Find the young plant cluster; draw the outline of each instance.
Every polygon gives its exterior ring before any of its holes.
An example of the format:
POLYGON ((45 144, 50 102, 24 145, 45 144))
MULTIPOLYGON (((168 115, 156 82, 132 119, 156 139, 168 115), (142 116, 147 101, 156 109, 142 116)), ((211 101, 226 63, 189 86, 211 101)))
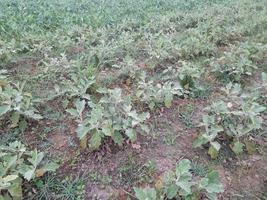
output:
MULTIPOLYGON (((210 145, 209 150, 209 155, 213 158, 217 158, 219 151, 221 147, 221 142, 228 141, 232 150, 237 154, 239 154, 243 152, 245 145, 243 141, 245 139, 251 134, 262 128, 263 121, 262 114, 266 109, 266 107, 257 103, 260 96, 258 91, 250 93, 251 94, 242 93, 241 87, 239 84, 235 84, 229 83, 223 91, 231 98, 227 101, 220 100, 214 103, 210 106, 206 108, 208 115, 204 115, 202 121, 201 126, 205 127, 205 133, 201 134, 198 139, 194 143, 194 147, 200 147, 208 143, 210 145)), ((263 73, 263 80, 266 81, 266 75, 267 74, 263 73)), ((266 86, 265 82, 262 86, 266 86)))
POLYGON ((43 176, 47 172, 54 171, 58 168, 57 164, 53 163, 44 162, 44 153, 36 150, 30 151, 21 143, 16 141, 6 146, 0 146, 0 199, 7 200, 11 199, 18 200, 23 199, 23 194, 22 185, 24 181, 30 181, 36 178, 43 176))
POLYGON ((25 82, 21 84, 19 83, 14 83, 9 81, 7 75, 5 75, 6 71, 1 71, 0 74, 0 120, 7 116, 8 116, 11 122, 11 127, 15 127, 18 126, 19 122, 26 123, 25 118, 29 118, 37 120, 42 119, 42 117, 38 112, 34 105, 36 103, 36 99, 34 99, 30 93, 24 91, 25 82))
POLYGON ((125 138, 135 141, 137 137, 137 131, 148 132, 148 127, 144 124, 145 120, 149 118, 149 113, 138 113, 134 108, 131 102, 130 97, 124 97, 122 94, 122 90, 118 88, 113 89, 100 89, 96 91, 103 96, 99 100, 96 104, 92 101, 78 100, 75 103, 75 109, 69 109, 66 111, 76 118, 78 124, 77 133, 78 137, 83 141, 86 141, 87 136, 90 136, 89 146, 94 149, 99 148, 105 138, 110 137, 117 145, 122 145, 125 138), (86 104, 89 108, 89 111, 86 111, 86 104))
POLYGON ((149 107, 152 110, 156 107, 163 104, 168 108, 170 108, 175 95, 178 96, 182 96, 183 92, 183 89, 180 84, 179 81, 173 82, 175 81, 168 81, 161 83, 156 83, 152 80, 149 80, 145 73, 143 73, 140 77, 140 79, 137 85, 137 89, 136 94, 138 100, 149 107))
POLYGON ((134 188, 136 196, 138 200, 152 200, 175 199, 184 199, 193 200, 198 199, 203 195, 209 199, 214 200, 212 199, 217 199, 217 194, 224 191, 222 185, 219 181, 219 173, 215 171, 209 172, 205 177, 201 178, 197 178, 193 176, 191 171, 192 167, 191 161, 187 159, 182 159, 177 165, 175 171, 171 171, 167 173, 163 180, 160 184, 156 184, 157 187, 153 188, 134 188))
MULTIPOLYGON (((262 47, 262 45, 256 44, 249 44, 251 45, 244 43, 246 44, 243 44, 238 47, 229 47, 232 48, 230 51, 225 51, 222 56, 216 59, 211 64, 213 67, 212 71, 216 74, 218 78, 227 82, 231 81, 236 82, 241 82, 243 78, 247 76, 251 76, 254 70, 258 68, 256 63, 255 62, 257 59, 257 55, 262 47)), ((262 48, 261 53, 263 50, 262 48)))

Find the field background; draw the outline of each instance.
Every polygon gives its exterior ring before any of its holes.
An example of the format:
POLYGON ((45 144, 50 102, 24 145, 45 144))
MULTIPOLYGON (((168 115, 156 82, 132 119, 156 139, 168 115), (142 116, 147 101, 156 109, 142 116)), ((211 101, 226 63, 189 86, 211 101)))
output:
MULTIPOLYGON (((222 100, 230 107, 237 107, 243 99, 233 99, 231 95, 221 91, 231 82, 239 84, 243 91, 252 101, 266 108, 266 87, 263 88, 262 74, 267 72, 267 2, 263 0, 167 0, 81 0, 77 1, 65 0, 0 0, 0 70, 4 70, 8 80, 13 83, 25 83, 23 90, 31 94, 36 108, 44 119, 36 120, 25 117, 26 127, 12 126, 9 113, 0 116, 0 145, 5 145, 19 139, 31 149, 35 148, 46 153, 48 159, 55 160, 61 165, 55 173, 48 173, 40 179, 23 183, 23 199, 130 199, 135 199, 133 187, 155 186, 166 172, 175 168, 176 163, 183 158, 189 158, 192 162, 193 175, 205 176, 210 169, 217 169, 225 191, 219 195, 218 199, 267 199, 266 182, 267 169, 266 152, 267 143, 266 132, 266 110, 254 115, 262 119, 261 128, 254 129, 247 135, 238 137, 218 136, 216 141, 220 142, 221 150, 214 160, 208 154, 209 145, 201 148, 193 148, 193 143, 206 128, 198 126, 202 121, 202 116, 208 113, 207 107, 222 100), (102 94, 98 92, 98 88, 121 89, 122 93, 121 99, 129 99, 138 113, 147 112, 151 115, 144 123, 150 128, 147 134, 137 129, 137 139, 133 142, 126 137, 121 146, 108 137, 103 138, 99 150, 83 149, 76 132, 77 122, 65 109, 75 108, 75 99, 85 99, 88 94, 93 102, 98 102, 102 94), (182 84, 181 94, 174 94, 170 105, 159 97, 151 97, 160 90, 153 90, 151 96, 141 99, 137 94, 139 90, 152 91, 152 87, 166 82, 182 84), (247 144, 243 154, 235 155, 231 148, 232 141, 240 140, 247 144), (154 109, 148 108, 151 102, 156 104, 154 109), (93 84, 86 86, 88 80, 94 80, 93 84), (143 72, 147 73, 143 82, 143 72)), ((167 95, 174 93, 172 89, 165 92, 163 87, 163 93, 167 95)), ((83 115, 90 115, 88 104, 83 115)), ((233 121, 236 126, 247 121, 233 121)), ((0 106, 4 102, 0 97, 0 106)), ((112 103, 112 97, 108 101, 112 103)))

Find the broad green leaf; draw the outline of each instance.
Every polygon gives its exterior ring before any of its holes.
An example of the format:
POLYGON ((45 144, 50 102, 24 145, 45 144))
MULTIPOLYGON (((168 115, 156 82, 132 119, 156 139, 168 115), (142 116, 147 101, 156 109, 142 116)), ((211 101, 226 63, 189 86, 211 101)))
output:
POLYGON ((233 88, 232 89, 232 94, 240 94, 242 89, 240 84, 234 84, 233 88))
POLYGON ((72 108, 70 109, 66 109, 66 113, 67 112, 73 116, 75 117, 79 117, 79 114, 77 110, 72 108))
POLYGON ((48 163, 43 166, 35 171, 35 177, 41 177, 47 172, 52 172, 56 171, 56 168, 57 170, 59 166, 58 164, 54 162, 49 162, 51 163, 48 163))
POLYGON ((181 194, 186 195, 192 194, 191 193, 191 187, 193 183, 191 181, 192 175, 189 170, 191 169, 191 161, 187 160, 189 159, 184 159, 179 162, 179 163, 176 167, 176 174, 177 178, 176 181, 176 185, 182 189, 181 194))
POLYGON ((20 178, 15 179, 12 183, 12 185, 8 190, 9 192, 13 198, 14 199, 22 199, 22 179, 20 178))
POLYGON ((19 125, 19 129, 22 133, 23 132, 26 130, 27 126, 27 121, 23 118, 24 119, 20 120, 19 125))
POLYGON ((209 200, 217 200, 218 198, 217 199, 217 194, 215 193, 207 193, 207 196, 209 200))
POLYGON ((243 149, 245 145, 239 141, 238 141, 234 142, 234 143, 232 147, 232 151, 233 149, 234 153, 238 155, 242 153, 243 151, 243 149))
POLYGON ((166 192, 167 196, 168 199, 172 199, 177 195, 178 191, 178 189, 179 189, 177 185, 173 184, 168 187, 166 192))
POLYGON ((37 120, 43 119, 43 116, 39 114, 35 113, 32 114, 28 117, 32 117, 30 118, 37 120))
POLYGON ((209 142, 210 141, 206 138, 202 136, 204 135, 200 135, 193 143, 193 147, 195 148, 200 147, 205 144, 209 142))
POLYGON ((85 125, 81 124, 79 124, 77 130, 76 128, 77 135, 79 139, 84 138, 90 130, 90 127, 86 127, 85 125))
POLYGON ((263 72, 262 73, 262 77, 263 85, 267 85, 267 73, 263 72))
POLYGON ((22 114, 27 117, 37 120, 44 118, 39 114, 35 113, 35 111, 33 110, 26 110, 28 111, 24 111, 22 114))
POLYGON ((135 195, 138 200, 157 200, 157 194, 155 189, 153 188, 144 188, 142 189, 134 187, 135 195))
POLYGON ((213 115, 205 115, 202 117, 203 125, 205 126, 209 126, 210 124, 214 124, 215 120, 215 116, 213 115))
POLYGON ((113 134, 113 130, 111 125, 109 124, 105 124, 102 128, 102 132, 103 132, 105 136, 112 136, 113 134))
POLYGON ((208 193, 218 193, 223 192, 223 187, 219 180, 219 173, 217 171, 213 171, 209 173, 205 177, 200 180, 199 187, 203 189, 207 190, 208 193))
POLYGON ((31 158, 28 158, 28 161, 35 167, 41 162, 44 157, 44 153, 43 152, 37 153, 39 152, 35 149, 36 150, 32 151, 30 155, 31 155, 31 158))
POLYGON ((0 107, 0 116, 5 114, 6 113, 10 110, 10 105, 3 105, 1 106, 0 107))
POLYGON ((100 134, 98 133, 100 132, 94 132, 91 137, 90 140, 90 147, 93 149, 98 149, 100 147, 102 139, 100 134))
POLYGON ((42 170, 46 172, 54 172, 59 168, 59 164, 58 164, 55 162, 51 162, 47 163, 41 167, 42 170))
POLYGON ((220 145, 221 146, 218 142, 214 141, 209 143, 211 144, 211 146, 217 151, 221 150, 220 149, 220 145))
POLYGON ((13 112, 10 118, 12 124, 11 127, 13 128, 17 127, 20 117, 20 113, 18 112, 13 112))
POLYGON ((119 131, 115 131, 114 134, 113 139, 116 144, 121 145, 122 145, 123 141, 123 137, 119 131))
POLYGON ((220 100, 221 101, 216 102, 212 104, 212 110, 213 108, 215 112, 218 113, 225 113, 229 112, 227 106, 225 102, 220 100))
POLYGON ((6 193, 6 194, 1 195, 0 193, 0 200, 15 200, 11 198, 13 197, 10 197, 10 195, 6 193))
POLYGON ((86 102, 84 101, 86 100, 78 100, 75 102, 75 106, 77 111, 79 115, 79 117, 82 113, 85 107, 86 102))
POLYGON ((140 124, 141 130, 145 132, 145 133, 149 133, 150 130, 148 126, 144 124, 140 124))
POLYGON ((191 168, 191 161, 187 159, 183 159, 183 161, 182 159, 176 167, 176 175, 179 176, 183 174, 188 172, 191 168))
POLYGON ((153 102, 148 103, 150 104, 148 105, 150 110, 154 110, 155 106, 156 106, 155 102, 151 101, 153 102))
POLYGON ((136 134, 134 130, 132 129, 126 129, 125 133, 129 138, 133 143, 136 139, 136 134))
POLYGON ((266 110, 266 107, 265 106, 261 106, 261 105, 255 102, 253 102, 251 106, 251 111, 255 113, 252 114, 257 114, 262 112, 266 110))
POLYGON ((176 182, 176 185, 182 189, 182 191, 180 191, 181 195, 186 196, 192 194, 192 192, 191 188, 193 184, 193 183, 188 180, 183 180, 185 181, 179 180, 181 181, 176 182))

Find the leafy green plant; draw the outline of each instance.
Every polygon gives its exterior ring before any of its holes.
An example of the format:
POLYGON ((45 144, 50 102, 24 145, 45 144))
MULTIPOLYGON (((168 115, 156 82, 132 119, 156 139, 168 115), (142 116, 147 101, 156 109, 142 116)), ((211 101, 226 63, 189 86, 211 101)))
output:
POLYGON ((254 131, 260 129, 263 121, 261 114, 266 108, 258 103, 257 100, 259 98, 259 94, 255 93, 247 94, 241 93, 240 85, 231 83, 226 86, 225 92, 231 97, 230 101, 226 102, 222 100, 213 103, 210 107, 206 108, 208 111, 208 115, 204 115, 202 121, 200 125, 205 127, 205 133, 201 134, 198 139, 194 143, 193 147, 199 147, 207 143, 211 144, 210 145, 209 152, 212 158, 216 158, 221 147, 218 139, 222 137, 228 137, 230 141, 233 141, 232 150, 237 154, 242 153, 244 145, 241 139, 246 137, 254 131))
POLYGON ((148 79, 145 73, 144 73, 140 76, 140 80, 138 83, 136 94, 138 100, 146 104, 152 110, 157 106, 161 104, 163 104, 168 108, 170 108, 175 95, 180 96, 183 94, 183 89, 179 83, 177 80, 177 82, 169 81, 162 83, 156 83, 152 80, 148 80, 148 79))
POLYGON ((111 137, 113 141, 117 144, 122 145, 125 136, 131 140, 131 141, 135 141, 137 136, 136 129, 138 127, 144 132, 148 132, 148 127, 144 123, 147 118, 149 118, 149 113, 143 113, 139 114, 133 107, 130 98, 122 96, 122 90, 118 88, 114 89, 99 89, 98 92, 103 95, 98 103, 88 102, 88 106, 91 108, 90 112, 83 116, 86 104, 87 104, 85 100, 77 100, 75 104, 76 109, 69 109, 66 111, 76 118, 78 123, 77 134, 80 139, 87 137, 88 132, 90 135, 90 147, 96 149, 100 147, 101 143, 105 137, 111 137))
POLYGON ((188 90, 191 89, 196 88, 196 80, 200 78, 203 73, 203 69, 202 69, 195 64, 184 62, 183 61, 182 66, 178 71, 178 75, 180 82, 184 89, 188 90))
POLYGON ((16 142, 11 143, 7 146, 0 146, 0 199, 15 199, 22 199, 23 192, 22 189, 22 184, 24 180, 29 181, 33 179, 41 176, 45 173, 49 171, 55 171, 58 166, 54 163, 43 163, 44 153, 36 150, 32 151, 27 150, 25 146, 21 142, 16 141, 16 142))
POLYGON ((164 80, 179 81, 180 85, 184 88, 183 89, 187 91, 197 87, 196 86, 197 80, 200 78, 203 73, 203 69, 199 67, 197 63, 192 63, 185 61, 179 61, 178 63, 177 61, 177 66, 178 67, 174 66, 169 67, 162 72, 162 75, 164 80))
POLYGON ((15 46, 15 40, 11 40, 10 42, 6 42, 5 44, 5 42, 1 40, 1 36, 0 38, 0 61, 1 63, 5 63, 7 62, 11 59, 12 55, 12 54, 16 53, 16 49, 14 52, 15 46))
POLYGON ((231 47, 234 48, 230 51, 228 51, 224 52, 223 56, 211 63, 212 67, 215 67, 212 70, 219 78, 226 81, 226 82, 231 81, 241 82, 243 77, 252 75, 253 71, 254 70, 258 68, 256 64, 256 63, 253 62, 253 56, 255 53, 250 50, 250 46, 244 44, 239 47, 231 47))
POLYGON ((171 199, 177 198, 188 199, 198 199, 199 194, 205 194, 207 198, 212 199, 217 199, 217 194, 223 191, 223 187, 219 180, 219 173, 215 171, 211 171, 204 177, 200 179, 194 179, 191 171, 192 167, 191 162, 187 159, 182 159, 177 165, 175 171, 169 171, 165 176, 163 181, 163 185, 158 192, 155 188, 134 189, 136 196, 139 200, 147 199, 151 199, 152 197, 156 200, 171 199))
POLYGON ((210 56, 214 55, 215 49, 215 44, 209 41, 208 37, 199 30, 197 29, 188 29, 184 34, 184 36, 182 37, 178 46, 179 50, 181 53, 182 57, 189 60, 189 59, 193 59, 202 56, 210 57, 210 56))
POLYGON ((17 126, 19 122, 21 117, 22 117, 30 118, 38 120, 43 118, 42 117, 34 106, 34 104, 37 100, 32 97, 31 93, 25 92, 24 91, 25 82, 21 84, 19 83, 15 83, 8 81, 7 76, 4 74, 7 72, 2 70, 0 73, 0 118, 4 117, 5 115, 10 114, 10 119, 12 123, 12 127, 16 127, 17 126))
POLYGON ((83 71, 80 73, 71 73, 69 79, 64 79, 59 87, 59 85, 54 86, 56 87, 55 88, 57 95, 66 95, 70 98, 76 98, 78 97, 84 99, 90 100, 90 95, 88 94, 90 87, 91 89, 96 82, 95 79, 96 78, 92 76, 88 77, 84 74, 82 73, 87 73, 83 71))

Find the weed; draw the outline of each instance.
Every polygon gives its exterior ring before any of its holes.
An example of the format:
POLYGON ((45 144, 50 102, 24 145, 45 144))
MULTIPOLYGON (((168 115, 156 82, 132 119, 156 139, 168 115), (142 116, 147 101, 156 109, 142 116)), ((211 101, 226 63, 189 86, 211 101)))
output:
POLYGON ((199 163, 195 162, 194 163, 193 161, 191 170, 193 174, 193 175, 203 177, 207 175, 208 171, 207 167, 199 163))
POLYGON ((64 200, 80 200, 84 199, 85 195, 85 188, 84 179, 79 177, 74 178, 66 177, 65 179, 61 179, 57 177, 50 175, 43 178, 45 179, 39 180, 34 183, 37 190, 37 193, 33 195, 28 197, 30 199, 36 199, 43 200, 47 199, 64 200))
POLYGON ((128 161, 123 164, 123 165, 119 167, 118 172, 120 175, 121 184, 124 185, 128 186, 141 184, 142 183, 151 183, 153 174, 155 173, 156 167, 154 162, 152 161, 147 161, 146 163, 142 164, 138 163, 134 157, 130 156, 129 157, 128 161))
POLYGON ((193 123, 192 118, 194 114, 194 106, 189 104, 184 107, 179 107, 179 114, 180 118, 185 126, 189 128, 193 128, 195 125, 193 123))
POLYGON ((99 183, 105 185, 110 185, 112 182, 112 177, 111 177, 108 175, 103 175, 100 173, 96 171, 92 171, 94 172, 90 172, 89 175, 89 179, 93 182, 99 183))

